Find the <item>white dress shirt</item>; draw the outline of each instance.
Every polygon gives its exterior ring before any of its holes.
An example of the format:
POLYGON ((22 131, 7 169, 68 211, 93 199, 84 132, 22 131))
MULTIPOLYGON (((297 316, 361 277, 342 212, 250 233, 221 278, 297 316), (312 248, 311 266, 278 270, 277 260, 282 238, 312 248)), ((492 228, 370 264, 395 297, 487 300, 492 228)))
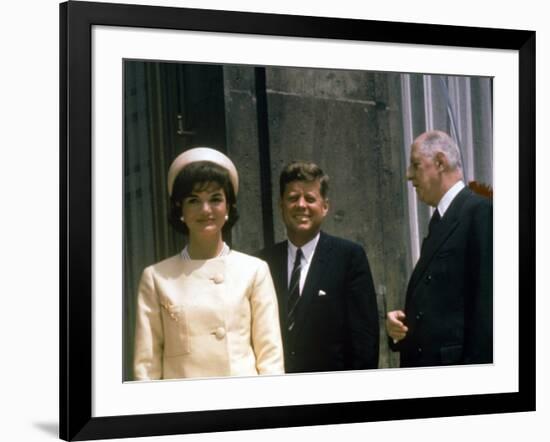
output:
POLYGON ((438 210, 441 217, 443 217, 446 211, 456 196, 465 186, 464 181, 459 181, 453 185, 445 194, 441 199, 437 206, 437 210, 438 210))
MULTIPOLYGON (((320 237, 320 232, 313 239, 301 247, 299 248, 302 250, 301 269, 299 285, 300 297, 302 292, 315 250, 320 237)), ((298 247, 293 244, 288 239, 287 244, 288 244, 287 263, 287 287, 289 286, 295 259, 298 247)))

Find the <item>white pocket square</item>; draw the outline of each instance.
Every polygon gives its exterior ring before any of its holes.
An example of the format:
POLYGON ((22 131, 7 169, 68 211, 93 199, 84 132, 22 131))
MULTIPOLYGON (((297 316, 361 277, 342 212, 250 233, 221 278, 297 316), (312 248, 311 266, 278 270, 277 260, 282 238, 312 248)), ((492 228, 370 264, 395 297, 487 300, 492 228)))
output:
POLYGON ((325 296, 326 294, 326 292, 322 290, 319 290, 318 295, 319 296, 325 296))

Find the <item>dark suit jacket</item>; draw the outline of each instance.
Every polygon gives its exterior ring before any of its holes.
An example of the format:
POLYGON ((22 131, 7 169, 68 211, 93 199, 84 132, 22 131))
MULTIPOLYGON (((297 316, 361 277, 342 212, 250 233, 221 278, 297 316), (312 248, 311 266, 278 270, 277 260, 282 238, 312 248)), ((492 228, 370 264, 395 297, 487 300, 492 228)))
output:
POLYGON ((396 345, 390 343, 392 349, 401 351, 401 366, 405 367, 487 363, 492 363, 493 333, 493 258, 492 201, 474 194, 469 188, 464 188, 455 198, 431 234, 425 239, 419 260, 412 274, 407 288, 405 312, 408 329, 407 337, 396 345))
POLYGON ((365 252, 360 245, 321 232, 296 311, 296 323, 292 331, 287 330, 287 240, 262 251, 259 256, 269 264, 278 298, 280 319, 285 357, 285 369, 286 373, 328 371, 377 368, 379 349, 379 327, 376 297, 369 265, 365 252), (327 294, 319 296, 320 290, 327 294))

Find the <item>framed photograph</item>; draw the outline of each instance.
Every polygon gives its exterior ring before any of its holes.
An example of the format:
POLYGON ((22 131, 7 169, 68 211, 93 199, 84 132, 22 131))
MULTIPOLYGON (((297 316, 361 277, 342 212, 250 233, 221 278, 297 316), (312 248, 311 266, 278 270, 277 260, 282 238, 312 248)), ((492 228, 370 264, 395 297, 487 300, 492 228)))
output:
POLYGON ((535 410, 535 33, 530 31, 267 14, 69 1, 60 5, 60 193, 60 254, 60 437, 66 440, 85 440, 527 411, 535 410), (361 244, 367 252, 373 275, 380 325, 379 369, 254 376, 208 376, 140 382, 133 369, 138 285, 143 268, 180 252, 185 241, 168 227, 167 170, 174 156, 195 146, 210 146, 231 156, 239 172, 238 221, 227 240, 232 248, 250 254, 285 238, 278 207, 278 173, 289 160, 300 158, 317 162, 330 176, 330 211, 323 229, 361 244), (493 363, 400 369, 398 353, 391 351, 383 323, 387 311, 403 307, 407 282, 418 259, 431 213, 406 182, 411 143, 418 134, 430 129, 444 130, 460 143, 465 182, 491 191, 495 211, 493 241, 493 363))

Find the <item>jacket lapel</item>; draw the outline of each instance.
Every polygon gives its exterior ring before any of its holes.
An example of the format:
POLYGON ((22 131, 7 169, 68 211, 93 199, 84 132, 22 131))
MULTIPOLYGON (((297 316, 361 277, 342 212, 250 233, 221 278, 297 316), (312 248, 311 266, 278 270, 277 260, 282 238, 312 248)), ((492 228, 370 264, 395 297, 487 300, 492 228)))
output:
POLYGON ((464 203, 470 194, 470 190, 465 187, 456 196, 440 221, 435 227, 431 235, 425 239, 425 243, 418 261, 413 272, 409 283, 408 292, 412 293, 418 283, 422 278, 433 257, 440 248, 457 227, 460 221, 459 214, 464 203))
POLYGON ((321 232, 318 244, 317 245, 306 278, 296 313, 296 329, 295 333, 298 334, 307 320, 308 305, 318 293, 319 287, 319 282, 322 278, 323 274, 328 271, 327 264, 332 246, 330 239, 327 235, 321 232))

